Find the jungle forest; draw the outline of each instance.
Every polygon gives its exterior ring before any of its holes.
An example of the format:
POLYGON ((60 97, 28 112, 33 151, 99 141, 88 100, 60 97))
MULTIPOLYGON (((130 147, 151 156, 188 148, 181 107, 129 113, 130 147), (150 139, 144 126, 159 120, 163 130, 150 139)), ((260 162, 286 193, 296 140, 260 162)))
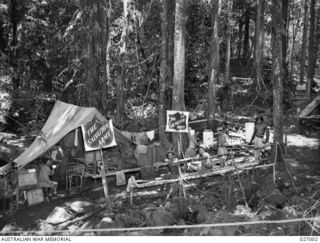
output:
POLYGON ((319 121, 320 117, 320 1, 312 0, 0 0, 0 151, 1 167, 0 194, 0 234, 5 234, 56 235, 67 230, 69 235, 210 235, 319 235, 320 173, 319 121), (280 224, 241 224, 250 221, 294 220, 280 224), (96 123, 90 131, 101 130, 91 141, 87 140, 86 125, 96 123), (48 186, 41 186, 41 176, 46 167, 51 173, 48 186), (89 149, 89 144, 107 130, 98 147, 89 149), (152 227, 144 230, 130 230, 130 227, 152 227), (26 185, 28 180, 22 178, 34 178, 35 184, 26 185), (46 189, 55 189, 55 180, 58 186, 53 196, 46 189), (193 227, 198 224, 213 224, 211 227, 193 227), (236 226, 227 225, 233 222, 243 222, 236 226), (216 228, 214 223, 226 223, 216 228), (179 122, 188 121, 184 128, 179 122), (113 228, 124 228, 114 233, 113 228), (110 138, 110 145, 103 146, 110 138))

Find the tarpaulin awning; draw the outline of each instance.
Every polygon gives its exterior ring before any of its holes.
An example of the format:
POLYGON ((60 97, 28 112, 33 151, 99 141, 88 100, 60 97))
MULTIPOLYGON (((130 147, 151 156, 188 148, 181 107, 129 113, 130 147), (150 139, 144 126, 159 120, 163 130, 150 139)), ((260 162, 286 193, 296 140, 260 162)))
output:
POLYGON ((300 114, 300 118, 303 118, 309 116, 320 104, 320 94, 318 94, 311 103, 310 103, 302 110, 300 114))
MULTIPOLYGON (((41 131, 41 135, 37 136, 31 145, 18 157, 14 161, 19 169, 23 167, 37 158, 43 154, 56 144, 65 136, 70 132, 79 127, 92 121, 95 117, 101 121, 106 121, 102 114, 95 108, 82 107, 65 103, 57 100, 46 122, 41 131)), ((131 142, 126 137, 122 135, 120 131, 114 128, 115 138, 117 142, 122 143, 130 144, 131 142)))

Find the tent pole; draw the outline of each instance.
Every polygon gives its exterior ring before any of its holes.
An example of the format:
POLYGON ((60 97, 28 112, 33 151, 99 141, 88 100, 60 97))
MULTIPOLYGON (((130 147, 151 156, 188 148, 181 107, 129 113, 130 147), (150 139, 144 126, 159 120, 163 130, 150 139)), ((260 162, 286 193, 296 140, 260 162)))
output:
POLYGON ((103 156, 102 148, 100 148, 101 160, 102 160, 101 165, 101 170, 102 186, 104 191, 105 199, 106 197, 107 208, 108 208, 110 213, 112 212, 110 199, 108 189, 107 181, 106 179, 105 168, 103 156))

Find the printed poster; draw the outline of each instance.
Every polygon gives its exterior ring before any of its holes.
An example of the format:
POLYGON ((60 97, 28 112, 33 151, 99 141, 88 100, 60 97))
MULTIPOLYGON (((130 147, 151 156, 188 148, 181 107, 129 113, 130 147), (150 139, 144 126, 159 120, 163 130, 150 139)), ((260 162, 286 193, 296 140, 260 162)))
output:
POLYGON ((85 125, 82 125, 81 127, 83 135, 84 143, 85 147, 85 151, 90 151, 97 150, 101 148, 106 148, 110 147, 115 146, 117 145, 115 139, 114 131, 113 127, 112 120, 110 120, 102 122, 96 118, 94 118, 93 121, 85 125))
POLYGON ((190 132, 188 131, 189 127, 189 112, 183 111, 179 111, 167 110, 167 117, 166 128, 166 132, 190 132))

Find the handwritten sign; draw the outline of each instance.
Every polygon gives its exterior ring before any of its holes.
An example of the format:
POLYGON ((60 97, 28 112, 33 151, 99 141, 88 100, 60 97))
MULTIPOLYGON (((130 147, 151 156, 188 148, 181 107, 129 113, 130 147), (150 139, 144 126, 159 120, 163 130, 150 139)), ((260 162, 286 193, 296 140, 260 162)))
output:
POLYGON ((90 151, 97 150, 101 148, 106 148, 110 147, 115 146, 117 145, 115 139, 113 125, 111 119, 106 122, 102 122, 96 118, 94 118, 93 121, 85 125, 82 125, 81 127, 83 135, 85 148, 85 151, 90 151))
POLYGON ((188 131, 189 127, 189 112, 181 111, 176 111, 168 110, 167 113, 167 119, 166 128, 166 132, 190 132, 188 131))

